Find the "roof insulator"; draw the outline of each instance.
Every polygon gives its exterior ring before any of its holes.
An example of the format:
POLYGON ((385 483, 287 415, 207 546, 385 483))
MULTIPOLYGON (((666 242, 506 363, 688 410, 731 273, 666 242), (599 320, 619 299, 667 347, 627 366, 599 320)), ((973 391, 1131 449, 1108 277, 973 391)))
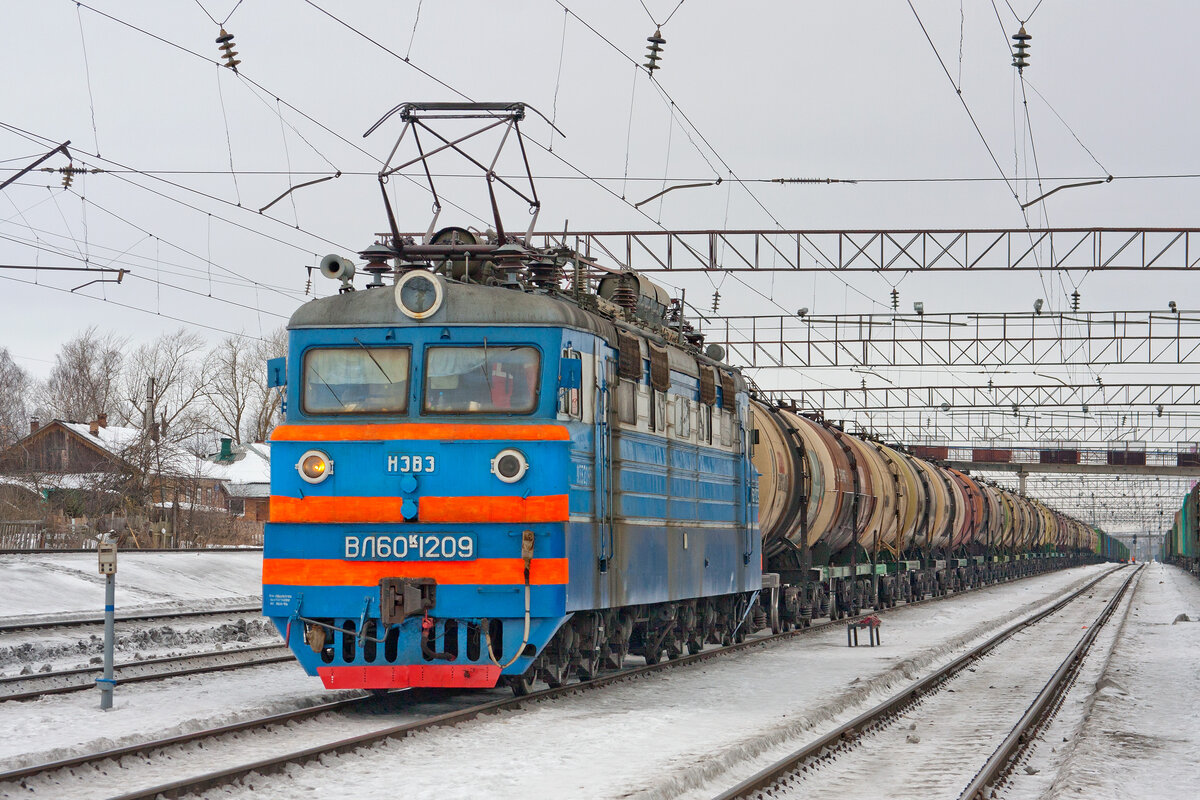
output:
POLYGON ((223 65, 227 67, 237 73, 237 66, 242 62, 235 57, 239 54, 234 50, 233 35, 229 33, 222 27, 218 36, 215 41, 219 45, 218 49, 222 52, 222 57, 226 63, 223 65))
POLYGON ((666 40, 662 37, 660 28, 656 27, 656 31, 652 36, 647 38, 649 44, 648 48, 647 61, 644 66, 650 74, 661 66, 657 63, 661 58, 662 46, 666 40))
POLYGON ((1028 61, 1029 55, 1028 51, 1030 46, 1028 43, 1033 37, 1026 32, 1024 25, 1022 25, 1018 33, 1011 37, 1016 43, 1013 49, 1013 60, 1012 65, 1017 68, 1019 72, 1023 72, 1023 69, 1029 65, 1028 61))

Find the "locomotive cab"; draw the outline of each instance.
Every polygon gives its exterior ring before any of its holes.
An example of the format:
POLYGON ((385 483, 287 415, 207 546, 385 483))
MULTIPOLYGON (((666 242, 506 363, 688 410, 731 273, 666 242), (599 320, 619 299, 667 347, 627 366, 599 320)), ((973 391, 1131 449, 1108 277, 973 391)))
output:
POLYGON ((567 464, 572 432, 560 419, 558 378, 562 328, 491 325, 479 302, 484 286, 442 286, 447 306, 424 320, 412 320, 385 291, 346 293, 310 303, 295 314, 290 327, 286 422, 273 433, 272 513, 264 548, 264 605, 309 673, 320 675, 328 688, 380 688, 415 685, 494 686, 506 661, 516 672, 564 620, 567 583, 564 528, 568 517, 567 464))

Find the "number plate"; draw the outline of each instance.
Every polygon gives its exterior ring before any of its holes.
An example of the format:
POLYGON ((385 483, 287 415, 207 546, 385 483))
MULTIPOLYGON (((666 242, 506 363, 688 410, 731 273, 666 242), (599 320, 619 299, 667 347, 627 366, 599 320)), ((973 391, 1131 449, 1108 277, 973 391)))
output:
POLYGON ((386 461, 386 469, 387 473, 408 474, 433 473, 436 468, 436 457, 432 455, 398 454, 388 454, 386 461))
POLYGON ((383 533, 358 536, 344 536, 344 559, 372 561, 401 560, 407 561, 426 560, 436 561, 457 560, 472 560, 476 558, 477 549, 475 535, 444 533, 398 534, 383 533))

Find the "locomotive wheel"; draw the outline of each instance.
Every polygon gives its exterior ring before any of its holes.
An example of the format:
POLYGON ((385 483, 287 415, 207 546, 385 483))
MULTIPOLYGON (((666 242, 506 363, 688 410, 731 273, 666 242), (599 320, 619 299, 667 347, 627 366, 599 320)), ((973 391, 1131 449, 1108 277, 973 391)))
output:
POLYGON ((568 674, 568 670, 566 665, 556 661, 546 665, 540 672, 540 677, 552 688, 559 688, 566 681, 568 674))
POLYGON ((584 682, 592 680, 599 674, 601 665, 601 659, 598 652, 592 651, 587 651, 586 654, 581 654, 581 661, 577 669, 577 676, 580 682, 584 682))
POLYGON ((695 655, 701 652, 703 648, 703 643, 694 639, 690 639, 687 643, 688 654, 695 655))
POLYGON ((534 678, 530 673, 520 676, 510 676, 508 679, 509 685, 514 695, 518 697, 528 696, 533 690, 534 678))
POLYGON ((647 665, 650 666, 658 664, 661 659, 661 647, 654 649, 646 649, 643 654, 647 665))
POLYGON ((603 657, 602 668, 615 670, 619 670, 623 668, 626 653, 624 647, 613 647, 609 645, 603 657))

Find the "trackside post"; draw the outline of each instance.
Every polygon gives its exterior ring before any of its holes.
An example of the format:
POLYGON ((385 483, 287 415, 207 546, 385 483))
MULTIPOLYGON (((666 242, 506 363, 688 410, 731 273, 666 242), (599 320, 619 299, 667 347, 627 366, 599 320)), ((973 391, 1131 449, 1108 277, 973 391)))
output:
POLYGON ((115 683, 113 676, 114 658, 115 588, 115 578, 117 566, 117 547, 115 539, 110 534, 102 537, 98 543, 98 551, 99 573, 105 576, 105 624, 103 662, 103 676, 95 680, 100 688, 100 707, 103 711, 112 709, 115 683))

